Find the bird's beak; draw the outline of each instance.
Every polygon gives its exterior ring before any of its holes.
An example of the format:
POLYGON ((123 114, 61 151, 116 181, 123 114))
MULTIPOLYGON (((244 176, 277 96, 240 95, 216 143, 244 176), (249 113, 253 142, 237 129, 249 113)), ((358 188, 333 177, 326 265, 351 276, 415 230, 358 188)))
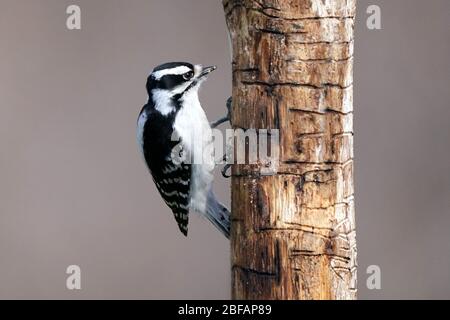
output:
POLYGON ((201 72, 198 78, 202 78, 206 76, 213 71, 217 69, 217 67, 215 66, 211 66, 207 67, 204 67, 201 72))

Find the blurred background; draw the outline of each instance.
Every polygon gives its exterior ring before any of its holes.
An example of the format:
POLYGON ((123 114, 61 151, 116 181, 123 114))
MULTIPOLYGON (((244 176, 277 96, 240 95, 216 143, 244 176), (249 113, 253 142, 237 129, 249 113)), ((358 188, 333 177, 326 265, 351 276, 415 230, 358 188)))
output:
MULTIPOLYGON (((146 101, 145 80, 153 67, 163 62, 177 60, 219 65, 203 88, 200 98, 211 120, 225 113, 225 102, 231 91, 230 57, 223 9, 220 0, 32 0, 0 0, 0 298, 67 299, 226 299, 230 297, 229 244, 208 222, 195 216, 191 218, 189 239, 181 235, 169 210, 161 200, 142 160, 135 141, 135 126, 138 113, 146 101), (70 32, 66 27, 66 7, 72 4, 81 6, 82 30, 70 32), (82 273, 81 290, 66 290, 66 267, 79 264, 82 273)), ((358 0, 355 54, 355 112, 356 198, 359 299, 450 298, 450 63, 450 2, 446 0, 358 0), (366 8, 377 3, 382 9, 382 30, 368 30, 366 8), (381 290, 368 290, 366 269, 370 264, 381 267, 381 290)), ((221 179, 214 184, 221 199, 229 201, 229 181, 221 179)))

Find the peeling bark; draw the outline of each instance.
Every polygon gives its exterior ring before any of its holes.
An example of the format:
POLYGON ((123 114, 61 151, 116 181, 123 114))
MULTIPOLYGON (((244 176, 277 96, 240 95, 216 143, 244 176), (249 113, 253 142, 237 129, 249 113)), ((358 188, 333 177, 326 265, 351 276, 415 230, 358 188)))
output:
POLYGON ((263 176, 259 165, 234 165, 232 171, 232 297, 236 299, 356 299, 356 253, 353 174, 353 109, 352 104, 353 32, 356 0, 223 0, 233 51, 233 96, 232 123, 235 128, 280 129, 280 164, 276 175, 263 176))

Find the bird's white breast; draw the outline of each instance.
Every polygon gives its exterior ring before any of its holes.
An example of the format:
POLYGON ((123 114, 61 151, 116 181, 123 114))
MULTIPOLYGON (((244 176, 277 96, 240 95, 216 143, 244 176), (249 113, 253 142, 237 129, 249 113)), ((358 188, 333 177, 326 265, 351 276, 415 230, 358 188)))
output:
POLYGON ((175 118, 174 129, 190 152, 195 153, 201 153, 205 142, 210 140, 212 135, 211 129, 205 113, 200 104, 197 92, 193 91, 186 94, 183 98, 182 105, 175 118))
POLYGON ((177 115, 174 125, 174 129, 177 133, 183 142, 183 146, 188 149, 191 156, 192 165, 190 194, 191 198, 191 207, 200 213, 204 213, 207 199, 207 195, 210 189, 213 178, 212 170, 214 169, 213 149, 211 148, 212 140, 212 131, 208 120, 205 113, 200 104, 197 93, 194 89, 192 92, 186 94, 182 102, 182 106, 177 115))

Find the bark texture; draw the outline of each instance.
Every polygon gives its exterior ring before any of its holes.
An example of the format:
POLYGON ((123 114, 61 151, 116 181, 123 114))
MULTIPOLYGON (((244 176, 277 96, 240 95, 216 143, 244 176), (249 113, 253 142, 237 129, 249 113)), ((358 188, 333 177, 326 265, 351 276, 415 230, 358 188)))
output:
POLYGON ((231 237, 232 255, 232 297, 236 299, 356 299, 356 253, 353 176, 353 121, 352 92, 353 32, 356 0, 223 0, 233 51, 233 96, 232 123, 234 128, 280 129, 280 163, 276 173, 269 176, 260 174, 263 163, 256 165, 234 165, 232 171, 232 233, 231 237))

